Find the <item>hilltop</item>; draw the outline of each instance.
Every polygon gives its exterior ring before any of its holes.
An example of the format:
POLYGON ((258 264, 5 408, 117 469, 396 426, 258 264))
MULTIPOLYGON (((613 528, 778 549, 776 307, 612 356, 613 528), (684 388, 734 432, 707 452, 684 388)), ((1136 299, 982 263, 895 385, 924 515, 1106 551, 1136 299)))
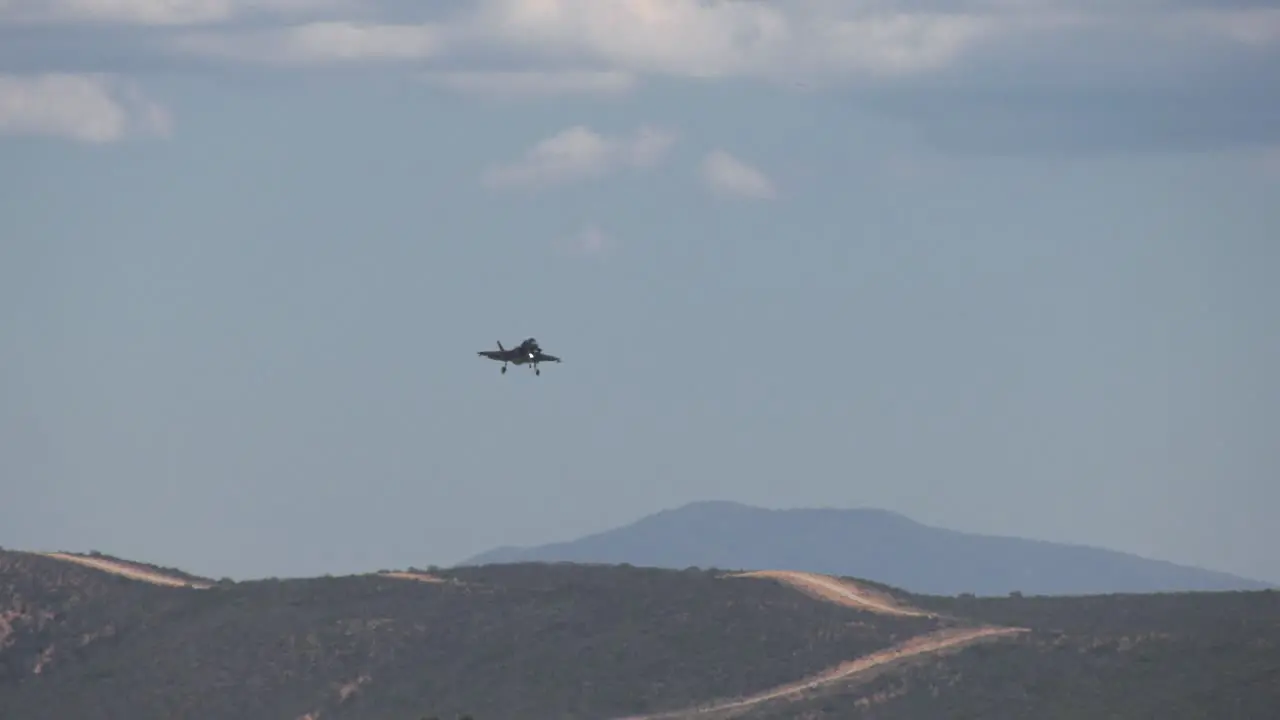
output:
POLYGON ((0 718, 126 717, 137 720, 183 716, 304 720, 455 718, 468 713, 477 720, 544 718, 615 720, 665 717, 764 718, 1057 717, 1267 718, 1280 692, 1280 592, 1256 592, 1044 598, 954 598, 914 594, 871 581, 790 571, 670 570, 617 565, 511 564, 303 579, 213 583, 175 571, 112 558, 89 565, 81 556, 0 551, 0 718))
POLYGON ((1264 582, 1105 549, 1008 537, 975 534, 928 526, 893 512, 874 509, 764 509, 731 502, 698 502, 647 516, 618 528, 568 541, 527 548, 502 547, 470 558, 461 565, 522 562, 628 563, 639 566, 680 569, 688 567, 781 568, 844 576, 869 578, 914 592, 948 595, 966 593, 995 596, 1016 592, 1038 595, 1071 595, 1197 591, 1261 590, 1272 587, 1264 582))
POLYGON ((258 581, 182 587, 156 579, 136 579, 57 556, 0 552, 0 717, 47 718, 82 717, 166 718, 195 711, 206 717, 297 718, 316 713, 326 718, 418 718, 427 713, 500 717, 526 711, 557 717, 603 718, 678 708, 711 698, 749 695, 817 673, 855 656, 886 650, 902 640, 941 630, 976 626, 923 613, 881 614, 815 598, 779 583, 702 571, 680 572, 617 567, 521 566, 475 568, 432 574, 414 571, 327 578, 258 581))

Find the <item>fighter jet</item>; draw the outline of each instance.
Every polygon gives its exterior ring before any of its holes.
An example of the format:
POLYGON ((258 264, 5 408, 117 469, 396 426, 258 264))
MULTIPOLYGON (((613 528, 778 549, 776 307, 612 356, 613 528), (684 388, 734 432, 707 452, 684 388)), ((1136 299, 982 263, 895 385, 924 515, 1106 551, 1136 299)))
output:
POLYGON ((505 374, 507 370, 507 364, 521 365, 530 364, 536 375, 540 375, 539 363, 546 362, 561 362, 560 358, 544 353, 534 338, 527 338, 517 347, 510 350, 505 349, 500 341, 497 340, 498 350, 478 351, 479 356, 502 362, 501 373, 505 374))

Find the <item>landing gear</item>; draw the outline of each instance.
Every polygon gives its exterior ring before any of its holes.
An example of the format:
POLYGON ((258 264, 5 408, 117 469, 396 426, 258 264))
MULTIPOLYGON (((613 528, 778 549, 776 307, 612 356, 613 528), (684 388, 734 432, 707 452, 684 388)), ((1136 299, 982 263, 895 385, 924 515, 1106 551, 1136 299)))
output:
MULTIPOLYGON (((537 364, 530 364, 530 366, 533 370, 536 375, 540 376, 541 372, 540 368, 537 367, 537 364)), ((504 363, 500 369, 500 374, 507 374, 507 363, 504 363)))

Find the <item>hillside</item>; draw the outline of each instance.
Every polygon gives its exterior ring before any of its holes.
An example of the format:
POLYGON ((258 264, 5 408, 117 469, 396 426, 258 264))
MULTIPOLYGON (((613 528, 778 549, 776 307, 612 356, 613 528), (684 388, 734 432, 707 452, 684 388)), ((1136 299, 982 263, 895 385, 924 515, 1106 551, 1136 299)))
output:
POLYGON ((963 623, 926 616, 882 615, 816 599, 776 582, 721 577, 712 573, 613 568, 511 566, 447 572, 442 583, 376 575, 231 583, 200 589, 147 584, 43 556, 4 552, 0 554, 1 662, 6 669, 0 689, 0 717, 45 718, 88 717, 170 718, 199 710, 201 717, 296 718, 319 712, 326 718, 417 718, 429 711, 447 718, 466 711, 481 717, 501 717, 520 710, 551 717, 601 718, 683 707, 710 697, 740 696, 783 684, 914 636, 963 623))
POLYGON ((869 578, 915 592, 948 595, 967 593, 1000 597, 1014 591, 1038 595, 1070 595, 1196 591, 1256 590, 1272 587, 1263 582, 1109 550, 1008 537, 973 534, 927 526, 892 512, 866 509, 843 510, 833 509, 768 510, 729 502, 700 502, 650 515, 628 525, 575 540, 529 548, 499 548, 466 560, 463 565, 524 562, 628 563, 639 566, 667 568, 708 567, 759 569, 784 568, 827 574, 869 578))
POLYGON ((0 551, 0 718, 215 718, 311 720, 456 718, 468 713, 476 720, 674 718, 770 718, 1053 717, 1267 718, 1280 699, 1280 592, 1214 593, 1066 598, 953 598, 910 594, 875 582, 786 571, 673 570, 570 564, 485 565, 435 571, 181 586, 88 565, 63 557, 0 551))
POLYGON ((918 664, 855 683, 830 687, 799 702, 762 706, 743 716, 755 720, 781 720, 785 718, 907 720, 924 717, 1017 720, 1025 718, 1192 718, 1246 720, 1273 718, 1280 703, 1280 591, 1124 595, 1063 598, 944 598, 907 595, 903 599, 935 611, 1029 627, 1032 632, 918 664))

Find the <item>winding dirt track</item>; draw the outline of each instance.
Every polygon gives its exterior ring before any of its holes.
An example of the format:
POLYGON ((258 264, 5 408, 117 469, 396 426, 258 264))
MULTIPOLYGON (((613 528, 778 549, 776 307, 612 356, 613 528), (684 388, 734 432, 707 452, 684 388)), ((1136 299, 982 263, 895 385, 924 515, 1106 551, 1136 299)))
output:
MULTIPOLYGON (((796 696, 811 690, 844 681, 854 676, 900 660, 955 649, 987 639, 1027 632, 1027 628, 983 626, 970 628, 950 628, 914 637, 884 650, 845 662, 808 678, 773 688, 742 698, 654 714, 630 716, 616 720, 657 720, 727 713, 770 701, 796 696)), ((783 582, 815 598, 847 607, 898 616, 936 617, 935 614, 898 604, 889 596, 869 590, 851 582, 820 574, 795 571, 767 570, 732 574, 727 577, 768 579, 783 582)), ((113 560, 58 552, 38 552, 42 556, 73 563, 132 579, 168 587, 209 588, 209 583, 179 577, 113 560)), ((430 574, 399 571, 379 573, 383 576, 428 583, 447 582, 430 574)))
MULTIPOLYGON (((658 713, 624 717, 615 720, 657 720, 694 717, 732 712, 770 701, 797 696, 805 692, 844 681, 852 677, 896 661, 955 649, 987 639, 1027 632, 1027 628, 987 626, 966 628, 949 628, 917 636, 884 650, 845 662, 808 678, 773 688, 742 698, 658 713)), ((886 595, 869 591, 851 582, 824 575, 806 572, 774 570, 736 573, 727 577, 771 579, 786 583, 815 598, 847 607, 898 616, 937 617, 933 613, 902 606, 886 595)))
POLYGON ((402 579, 428 583, 443 583, 448 582, 444 579, 427 573, 404 571, 390 571, 377 574, 381 577, 385 577, 402 579))
POLYGON ((617 720, 657 720, 669 718, 680 718, 725 712, 795 695, 845 680, 853 676, 895 661, 961 647, 988 638, 1025 632, 1024 628, 988 627, 948 629, 915 637, 887 649, 846 662, 806 679, 777 687, 744 698, 708 705, 646 715, 631 716, 617 720))
POLYGON ((37 554, 54 559, 71 562, 120 576, 157 585, 172 587, 188 587, 203 589, 211 587, 210 583, 188 579, 138 567, 127 563, 100 558, 57 552, 38 552, 37 554))
MULTIPOLYGON (((73 563, 112 574, 156 585, 170 587, 189 587, 199 589, 207 589, 213 585, 209 582, 190 579, 168 574, 120 561, 61 552, 35 552, 35 554, 54 559, 73 563)), ((399 571, 378 572, 378 576, 428 583, 447 583, 445 579, 423 572, 399 571)))
POLYGON ((848 607, 899 616, 935 617, 935 614, 899 605, 888 596, 865 589, 851 582, 838 579, 830 576, 807 572, 776 570, 766 570, 738 573, 729 577, 765 578, 775 579, 788 584, 816 598, 848 607))

